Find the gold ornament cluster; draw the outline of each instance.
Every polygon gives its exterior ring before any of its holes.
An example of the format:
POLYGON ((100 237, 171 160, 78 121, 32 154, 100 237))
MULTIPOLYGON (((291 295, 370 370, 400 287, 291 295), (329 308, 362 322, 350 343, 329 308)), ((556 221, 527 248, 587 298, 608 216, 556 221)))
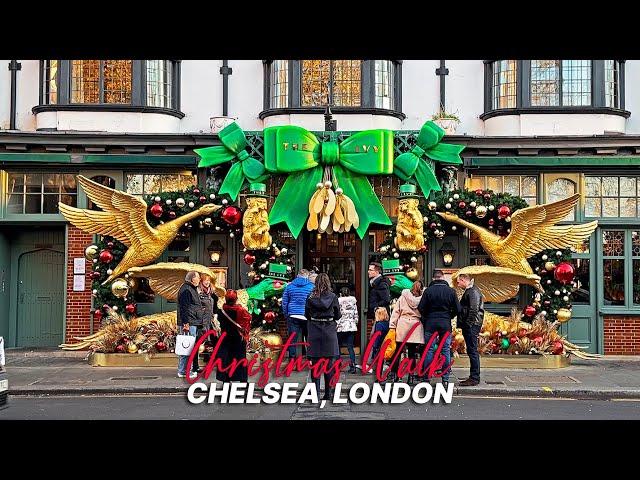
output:
POLYGON ((311 231, 316 230, 320 233, 341 233, 350 231, 352 227, 357 230, 359 223, 359 217, 356 210, 355 205, 351 198, 344 194, 342 188, 336 188, 335 194, 332 188, 332 182, 328 180, 323 183, 319 182, 316 186, 317 190, 312 196, 309 203, 309 218, 307 222, 307 230, 311 231))

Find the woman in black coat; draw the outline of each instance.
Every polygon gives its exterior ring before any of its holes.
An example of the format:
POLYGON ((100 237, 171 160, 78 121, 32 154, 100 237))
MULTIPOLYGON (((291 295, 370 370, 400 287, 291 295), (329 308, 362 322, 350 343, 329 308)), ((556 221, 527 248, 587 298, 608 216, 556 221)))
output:
MULTIPOLYGON (((335 358, 339 353, 336 322, 341 316, 338 298, 331 290, 330 279, 326 273, 319 273, 316 279, 314 287, 306 301, 305 310, 308 331, 307 341, 310 345, 307 349, 307 355, 314 366, 322 358, 327 360, 327 370, 332 366, 335 358)), ((325 391, 323 399, 330 400, 332 396, 332 390, 329 384, 332 373, 324 373, 325 391)), ((320 376, 314 377, 314 382, 319 396, 320 390, 320 376)))

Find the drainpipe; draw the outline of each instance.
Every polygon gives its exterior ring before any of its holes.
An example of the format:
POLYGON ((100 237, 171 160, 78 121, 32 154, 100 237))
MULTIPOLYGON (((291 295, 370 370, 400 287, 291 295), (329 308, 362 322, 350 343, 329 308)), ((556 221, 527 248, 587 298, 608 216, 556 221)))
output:
POLYGON ((229 77, 232 73, 232 69, 228 65, 228 60, 223 60, 223 65, 220 69, 220 73, 223 75, 223 105, 222 116, 228 116, 228 97, 229 81, 229 77))
POLYGON ((16 109, 17 91, 17 71, 21 70, 21 63, 18 63, 17 60, 11 60, 8 67, 11 72, 10 101, 10 130, 16 130, 16 121, 17 113, 16 109))
POLYGON ((441 111, 445 111, 445 76, 448 75, 449 71, 446 67, 445 60, 440 60, 440 67, 435 70, 436 75, 440 76, 440 107, 441 111))

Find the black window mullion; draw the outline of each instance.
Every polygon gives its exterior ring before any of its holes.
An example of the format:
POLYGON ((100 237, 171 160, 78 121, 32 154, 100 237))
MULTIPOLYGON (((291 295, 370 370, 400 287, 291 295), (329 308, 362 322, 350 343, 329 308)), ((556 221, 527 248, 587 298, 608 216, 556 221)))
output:
POLYGON ((402 110, 402 61, 394 61, 393 64, 395 68, 394 76, 395 86, 394 84, 395 94, 395 104, 394 106, 395 110, 401 112, 402 110))
POLYGON ((531 106, 531 60, 523 60, 517 62, 517 70, 516 75, 519 88, 517 88, 517 107, 521 107, 525 108, 531 106))
POLYGON ((40 82, 39 81, 40 86, 39 91, 39 105, 45 104, 43 99, 47 98, 46 94, 49 90, 48 82, 45 81, 45 68, 46 70, 48 60, 40 60, 40 72, 39 76, 40 82))
POLYGON ((330 106, 334 104, 333 98, 333 94, 334 72, 334 62, 333 60, 329 60, 330 64, 329 77, 329 85, 328 83, 329 91, 329 99, 328 97, 327 102, 330 106))
POLYGON ((375 107, 375 60, 365 60, 361 62, 361 107, 375 107))
POLYGON ((293 107, 301 107, 302 85, 302 60, 294 60, 290 62, 290 71, 291 79, 289 89, 290 87, 290 101, 289 105, 293 107))
POLYGON ((558 105, 561 107, 564 106, 563 93, 563 80, 564 74, 563 76, 564 71, 563 66, 563 60, 559 59, 559 83, 558 87, 559 97, 559 101, 558 105))
POLYGON ((105 103, 104 92, 104 60, 100 60, 99 63, 99 104, 103 104, 105 103))
POLYGON ((618 101, 619 105, 618 106, 621 110, 625 110, 625 60, 619 60, 618 63, 618 101))
POLYGON ((602 60, 592 60, 592 106, 606 106, 605 95, 605 62, 602 60))
POLYGON ((59 60, 58 79, 58 86, 59 90, 58 95, 59 104, 70 104, 71 70, 71 60, 59 60))
POLYGON ((484 112, 492 111, 493 101, 492 74, 495 67, 495 61, 491 62, 484 62, 484 83, 485 87, 484 92, 484 112))
POLYGON ((273 60, 264 60, 263 63, 263 110, 266 110, 270 108, 270 101, 272 85, 271 84, 271 73, 273 69, 273 60))
POLYGON ((147 69, 146 60, 132 60, 131 73, 132 80, 131 105, 140 105, 147 106, 147 69))
POLYGON ((172 108, 180 111, 181 105, 181 98, 180 94, 181 90, 181 60, 172 61, 172 100, 172 108))

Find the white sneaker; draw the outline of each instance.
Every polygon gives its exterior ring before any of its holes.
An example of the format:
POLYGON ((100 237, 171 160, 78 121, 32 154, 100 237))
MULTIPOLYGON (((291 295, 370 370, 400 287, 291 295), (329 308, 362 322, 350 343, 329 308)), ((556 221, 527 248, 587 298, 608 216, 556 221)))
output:
POLYGON ((196 378, 198 375, 198 373, 196 372, 190 372, 189 374, 189 378, 192 379, 196 378))
POLYGON ((178 373, 177 376, 179 378, 183 378, 187 376, 184 374, 178 373))

